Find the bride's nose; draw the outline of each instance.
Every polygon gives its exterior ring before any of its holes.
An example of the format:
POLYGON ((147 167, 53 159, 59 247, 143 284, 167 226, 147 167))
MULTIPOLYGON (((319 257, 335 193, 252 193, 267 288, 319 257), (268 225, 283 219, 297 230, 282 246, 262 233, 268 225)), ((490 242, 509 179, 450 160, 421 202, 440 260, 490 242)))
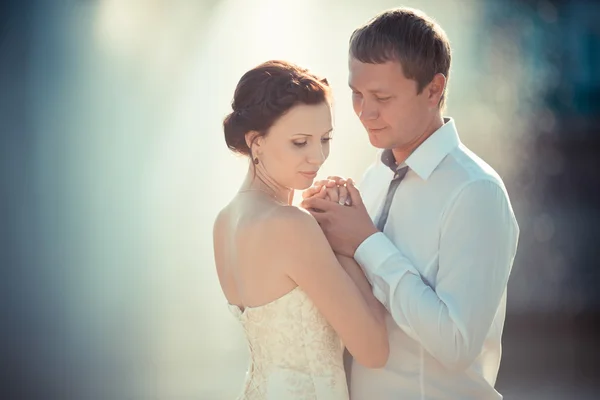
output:
POLYGON ((323 164, 327 156, 326 155, 324 150, 324 146, 320 145, 314 146, 313 145, 307 156, 308 162, 312 164, 320 165, 323 164))

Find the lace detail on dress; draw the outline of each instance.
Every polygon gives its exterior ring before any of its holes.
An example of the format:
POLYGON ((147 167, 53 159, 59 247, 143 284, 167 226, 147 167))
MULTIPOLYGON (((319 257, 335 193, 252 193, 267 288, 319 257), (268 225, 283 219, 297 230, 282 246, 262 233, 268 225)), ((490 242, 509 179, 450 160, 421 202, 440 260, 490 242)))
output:
POLYGON ((244 388, 240 400, 288 399, 293 400, 348 400, 348 393, 343 365, 343 346, 336 333, 305 293, 297 287, 278 299, 260 307, 247 307, 243 312, 238 306, 230 305, 231 312, 240 320, 245 332, 249 347, 251 360, 244 388))

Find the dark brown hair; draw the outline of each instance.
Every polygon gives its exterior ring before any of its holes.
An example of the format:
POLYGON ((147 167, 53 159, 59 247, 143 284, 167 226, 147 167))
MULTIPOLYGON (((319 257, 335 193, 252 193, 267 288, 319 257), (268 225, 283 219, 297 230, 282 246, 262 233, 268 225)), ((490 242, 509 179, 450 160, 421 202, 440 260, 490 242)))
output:
MULTIPOLYGON (((390 61, 396 61, 401 64, 405 77, 417 81, 419 94, 437 73, 444 74, 448 83, 451 60, 451 52, 449 40, 439 24, 422 12, 409 8, 396 8, 381 13, 353 32, 350 39, 350 56, 363 63, 381 64, 390 61)), ((439 106, 440 110, 444 108, 447 89, 440 98, 439 106)))
POLYGON ((297 104, 315 105, 329 100, 330 90, 327 80, 316 76, 305 69, 286 61, 271 60, 259 65, 244 74, 237 85, 232 103, 232 111, 224 120, 223 125, 225 138, 228 148, 240 154, 251 156, 251 151, 246 142, 245 136, 248 131, 257 131, 260 137, 266 135, 270 127, 283 115, 297 104))

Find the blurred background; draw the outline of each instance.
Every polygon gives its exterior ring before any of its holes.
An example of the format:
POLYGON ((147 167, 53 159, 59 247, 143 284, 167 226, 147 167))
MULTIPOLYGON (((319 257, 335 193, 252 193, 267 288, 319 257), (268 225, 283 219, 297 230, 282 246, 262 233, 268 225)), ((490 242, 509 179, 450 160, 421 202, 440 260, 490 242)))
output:
MULTIPOLYGON (((320 172, 358 178, 376 155, 352 110, 347 82, 347 42, 353 29, 380 11, 400 4, 392 1, 300 0, 5 0, 0 3, 0 364, 0 398, 8 400, 232 399, 240 391, 249 357, 242 331, 227 308, 216 277, 212 252, 212 224, 217 213, 234 194, 246 173, 246 161, 227 152, 221 127, 239 77, 247 70, 268 59, 287 59, 327 77, 334 89, 336 126, 331 156, 320 172)), ((508 399, 597 399, 600 328, 600 264, 600 3, 589 0, 420 0, 401 3, 423 9, 443 26, 452 42, 453 54, 447 114, 454 117, 463 141, 502 174, 521 228, 521 239, 510 282, 503 358, 496 388, 508 399)))

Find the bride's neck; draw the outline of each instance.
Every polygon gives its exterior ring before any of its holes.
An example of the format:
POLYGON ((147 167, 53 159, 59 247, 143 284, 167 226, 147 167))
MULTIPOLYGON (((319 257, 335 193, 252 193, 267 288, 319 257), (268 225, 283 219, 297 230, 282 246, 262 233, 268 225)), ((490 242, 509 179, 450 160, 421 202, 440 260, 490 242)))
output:
POLYGON ((241 191, 256 190, 264 192, 279 202, 292 205, 293 189, 280 185, 265 172, 261 167, 257 166, 254 169, 251 165, 245 179, 240 189, 241 191))

